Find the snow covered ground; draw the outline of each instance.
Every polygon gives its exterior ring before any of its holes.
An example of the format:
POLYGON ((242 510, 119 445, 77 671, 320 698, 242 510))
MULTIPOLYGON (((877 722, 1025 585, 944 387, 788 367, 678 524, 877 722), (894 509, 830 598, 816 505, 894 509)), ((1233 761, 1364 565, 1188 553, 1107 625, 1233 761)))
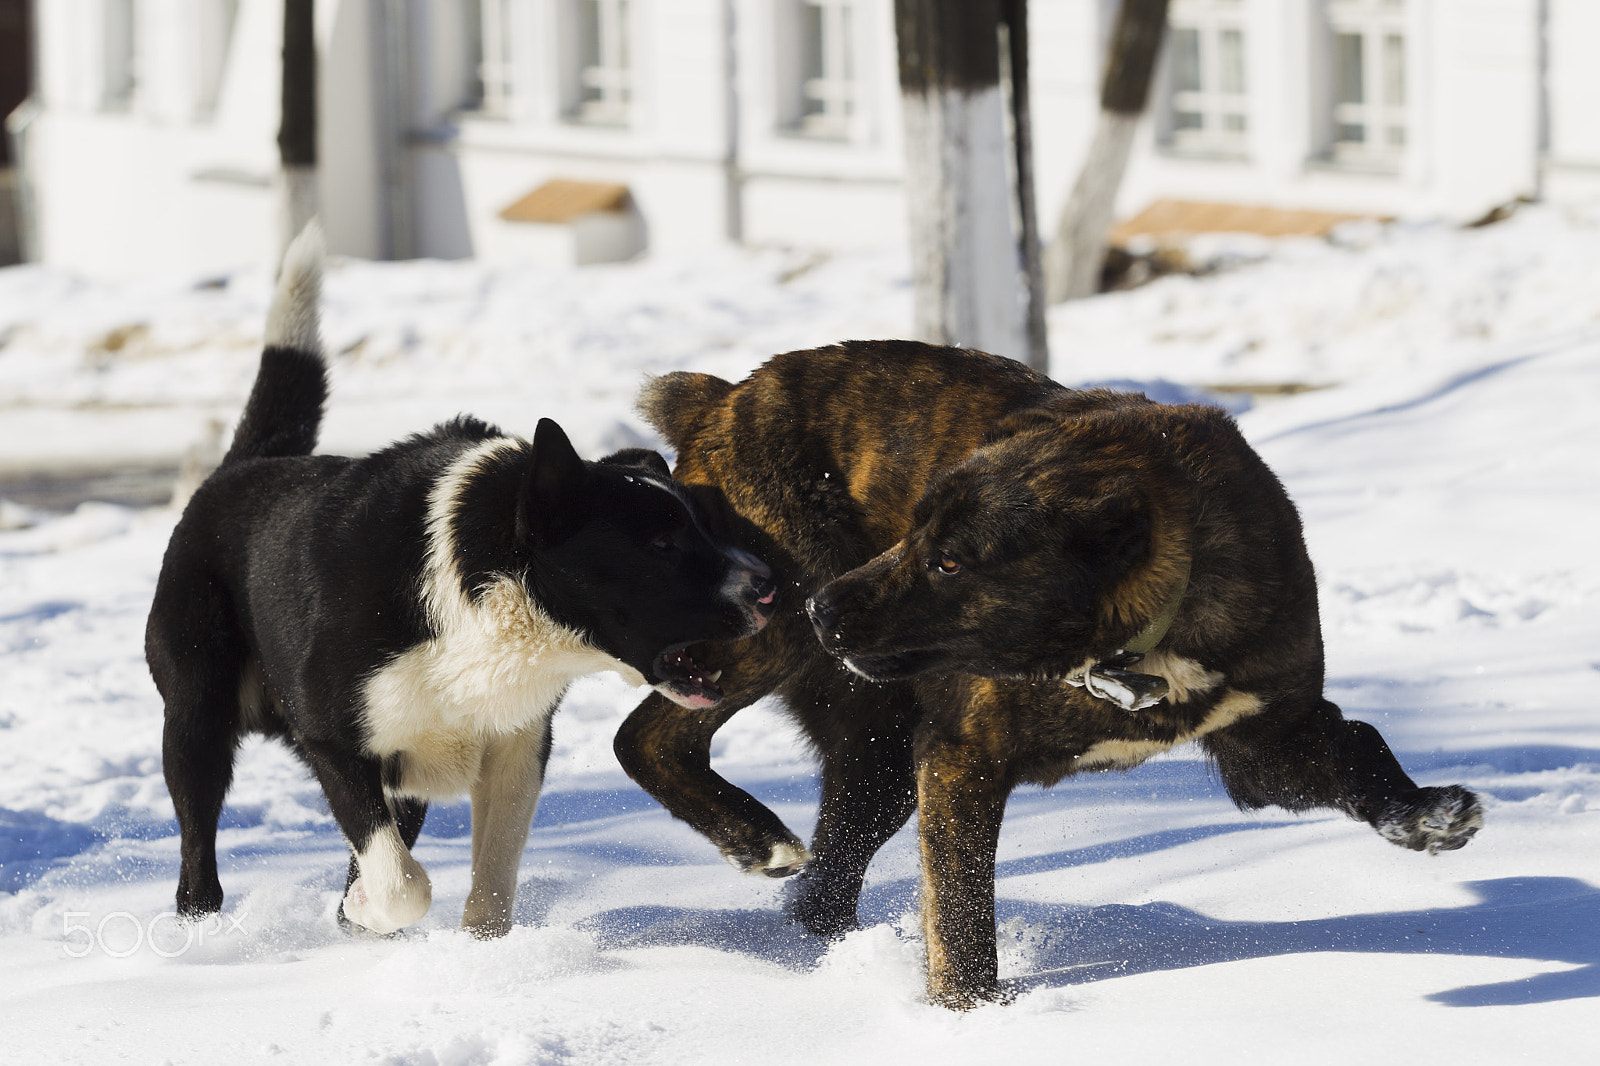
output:
MULTIPOLYGON (((829 948, 797 935, 780 920, 778 884, 739 877, 620 774, 610 736, 639 695, 609 676, 582 682, 558 717, 549 785, 524 862, 515 931, 501 942, 478 944, 455 929, 467 887, 467 807, 435 808, 417 850, 434 877, 434 909, 414 932, 392 941, 347 939, 333 924, 345 850, 317 789, 280 747, 254 742, 242 752, 220 842, 225 915, 197 930, 170 921, 178 842, 159 762, 160 708, 142 661, 141 627, 173 513, 90 502, 65 515, 0 503, 0 1042, 13 1062, 368 1062, 414 1066, 772 1061, 997 1062, 1592 1062, 1600 998, 1600 583, 1600 215, 1530 209, 1482 231, 1418 224, 1346 229, 1335 242, 1228 243, 1237 268, 1057 308, 1050 317, 1055 376, 1066 382, 1128 380, 1168 398, 1200 386, 1310 384, 1328 387, 1279 398, 1223 397, 1299 502, 1320 576, 1331 695, 1352 716, 1375 722, 1420 782, 1464 782, 1485 797, 1487 827, 1466 850, 1433 858, 1400 851, 1342 816, 1236 812, 1194 751, 1013 797, 998 857, 1002 971, 1024 989, 1015 1003, 954 1015, 921 1002, 914 838, 903 831, 872 867, 859 932, 829 948)), ((336 366, 326 449, 362 451, 465 409, 527 433, 541 414, 559 418, 589 455, 645 436, 629 405, 642 374, 686 366, 737 378, 770 353, 839 338, 904 335, 911 319, 904 260, 894 254, 821 257, 770 249, 557 274, 440 263, 335 265, 327 284, 326 333, 336 366)), ((0 270, 0 485, 9 469, 174 465, 237 411, 254 369, 269 283, 265 272, 111 285, 31 267, 0 270)), ((815 815, 815 778, 780 711, 761 706, 738 716, 718 739, 717 765, 807 834, 815 815)))

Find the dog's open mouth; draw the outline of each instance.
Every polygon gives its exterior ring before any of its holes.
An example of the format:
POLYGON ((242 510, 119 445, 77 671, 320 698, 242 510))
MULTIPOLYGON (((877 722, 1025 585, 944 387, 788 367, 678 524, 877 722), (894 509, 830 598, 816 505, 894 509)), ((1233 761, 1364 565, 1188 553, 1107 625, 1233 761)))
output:
POLYGON ((723 671, 710 671, 687 653, 687 644, 666 649, 653 663, 653 672, 656 678, 655 688, 674 702, 691 709, 709 708, 722 700, 723 694, 716 684, 723 671))

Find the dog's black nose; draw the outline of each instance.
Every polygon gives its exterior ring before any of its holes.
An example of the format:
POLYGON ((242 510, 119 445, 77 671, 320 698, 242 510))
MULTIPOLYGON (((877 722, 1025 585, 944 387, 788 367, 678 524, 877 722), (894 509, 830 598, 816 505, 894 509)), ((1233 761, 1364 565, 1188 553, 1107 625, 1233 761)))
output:
POLYGON ((755 601, 759 604, 770 606, 777 588, 776 582, 769 571, 752 572, 749 582, 750 589, 755 601))
POLYGON ((839 612, 836 604, 827 598, 824 593, 819 593, 807 600, 806 611, 814 627, 821 633, 831 632, 839 620, 839 612))
POLYGON ((731 547, 726 554, 742 572, 743 594, 749 603, 763 607, 770 615, 777 587, 771 568, 759 558, 748 552, 731 547))

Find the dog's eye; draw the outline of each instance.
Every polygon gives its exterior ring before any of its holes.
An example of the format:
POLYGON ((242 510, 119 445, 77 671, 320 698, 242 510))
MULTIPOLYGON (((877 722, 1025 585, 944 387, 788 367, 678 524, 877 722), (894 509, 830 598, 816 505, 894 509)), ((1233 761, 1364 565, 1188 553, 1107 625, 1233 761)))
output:
POLYGON ((670 534, 663 533, 650 542, 650 547, 654 550, 660 552, 667 552, 675 549, 677 545, 675 538, 670 534))
POLYGON ((960 562, 947 553, 943 553, 937 557, 934 564, 939 572, 947 576, 954 576, 960 574, 964 568, 960 562))

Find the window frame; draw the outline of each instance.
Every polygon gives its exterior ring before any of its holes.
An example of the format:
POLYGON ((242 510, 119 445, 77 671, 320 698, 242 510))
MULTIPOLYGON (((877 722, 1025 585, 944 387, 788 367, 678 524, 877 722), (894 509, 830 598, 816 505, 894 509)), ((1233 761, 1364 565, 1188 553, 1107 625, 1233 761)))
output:
POLYGON ((1413 113, 1415 73, 1410 50, 1412 38, 1407 0, 1324 0, 1323 8, 1327 37, 1326 134, 1325 157, 1335 164, 1361 169, 1400 170, 1410 151, 1416 125, 1413 113), (1358 100, 1345 99, 1341 43, 1353 38, 1359 42, 1358 100), (1360 140, 1340 135, 1344 130, 1359 128, 1364 132, 1360 140))
POLYGON ((635 100, 638 41, 635 37, 636 0, 564 0, 560 10, 563 63, 560 120, 578 126, 626 128, 633 124, 635 100), (582 53, 590 10, 594 16, 594 59, 582 53))
POLYGON ((774 65, 781 83, 778 89, 781 104, 778 119, 780 131, 785 135, 815 140, 848 142, 859 139, 859 119, 863 96, 858 73, 861 67, 857 27, 864 14, 857 0, 787 0, 774 42, 784 53, 774 65), (808 69, 807 24, 814 12, 817 19, 816 68, 808 69))
POLYGON ((1241 158, 1249 155, 1253 121, 1250 45, 1250 14, 1248 0, 1174 0, 1169 15, 1162 97, 1161 147, 1177 155, 1241 158), (1195 87, 1179 87, 1179 33, 1194 33, 1196 60, 1195 87), (1237 35, 1238 86, 1224 88, 1224 38, 1237 35), (1198 125, 1183 124, 1179 116, 1198 115, 1198 125), (1239 118, 1239 127, 1229 129, 1229 119, 1239 118))

